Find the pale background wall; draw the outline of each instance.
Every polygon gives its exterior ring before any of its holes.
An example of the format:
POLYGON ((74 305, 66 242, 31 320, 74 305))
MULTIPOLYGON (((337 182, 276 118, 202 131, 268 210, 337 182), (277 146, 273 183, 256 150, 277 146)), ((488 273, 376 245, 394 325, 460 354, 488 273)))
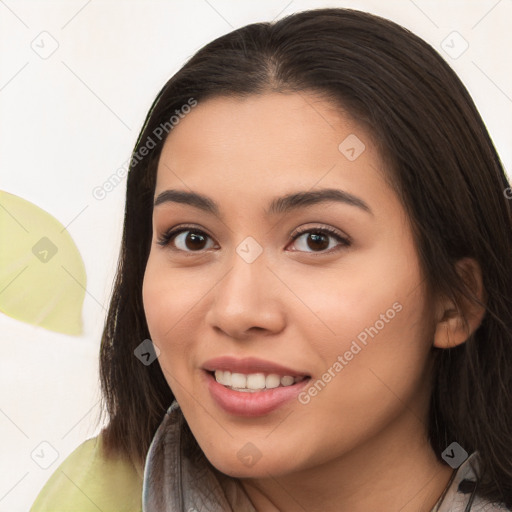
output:
MULTIPOLYGON (((463 79, 475 100, 507 169, 512 169, 512 73, 510 64, 512 0, 436 0, 257 1, 201 0, 179 1, 25 1, 5 0, 0 3, 0 189, 20 196, 45 209, 67 226, 84 259, 89 283, 83 309, 85 332, 81 337, 61 335, 28 325, 0 314, 0 511, 27 511, 41 487, 62 460, 82 441, 96 434, 99 392, 97 371, 99 343, 112 283, 121 234, 125 180, 101 201, 91 193, 127 160, 150 103, 164 82, 200 47, 220 35, 254 21, 267 21, 304 9, 329 6, 357 8, 383 15, 409 28, 439 50, 463 79), (48 441, 58 453, 57 459, 45 470, 29 456, 42 441, 48 441), (43 59, 30 47, 32 42, 51 50, 53 37, 58 44, 56 52, 43 59), (457 36, 447 39, 452 57, 440 45, 455 30, 470 44, 459 58, 453 58, 465 43, 457 36)), ((44 449, 47 464, 51 462, 52 450, 44 449)))

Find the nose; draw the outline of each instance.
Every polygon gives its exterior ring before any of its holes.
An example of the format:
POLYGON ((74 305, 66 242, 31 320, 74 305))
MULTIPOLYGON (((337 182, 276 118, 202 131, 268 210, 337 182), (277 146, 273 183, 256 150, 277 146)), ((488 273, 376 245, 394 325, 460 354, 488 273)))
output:
POLYGON ((270 269, 264 251, 256 260, 249 262, 235 252, 230 260, 229 270, 213 289, 210 306, 206 315, 206 323, 212 328, 234 339, 245 340, 255 335, 262 336, 279 333, 285 326, 285 314, 282 300, 285 295, 284 286, 270 269))

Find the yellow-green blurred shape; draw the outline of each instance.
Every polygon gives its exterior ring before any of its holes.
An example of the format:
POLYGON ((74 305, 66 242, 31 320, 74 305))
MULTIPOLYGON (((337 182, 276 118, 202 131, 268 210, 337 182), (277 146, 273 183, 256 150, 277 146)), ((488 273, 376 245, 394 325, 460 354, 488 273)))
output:
POLYGON ((17 320, 64 334, 77 335, 82 334, 82 308, 86 286, 86 274, 81 255, 71 237, 63 225, 46 211, 28 201, 7 192, 0 191, 0 311, 17 320))

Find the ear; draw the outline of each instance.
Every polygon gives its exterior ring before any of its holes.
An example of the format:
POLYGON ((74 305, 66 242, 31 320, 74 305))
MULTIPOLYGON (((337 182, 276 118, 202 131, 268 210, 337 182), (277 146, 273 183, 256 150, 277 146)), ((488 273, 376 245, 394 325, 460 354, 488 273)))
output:
MULTIPOLYGON (((440 348, 451 348, 459 345, 463 343, 477 330, 481 323, 485 314, 485 307, 482 305, 470 300, 463 296, 461 298, 460 311, 452 301, 446 298, 440 300, 437 306, 436 317, 437 324, 435 329, 433 346, 440 348)), ((481 303, 486 304, 486 295, 483 285, 480 265, 473 258, 463 258, 456 263, 456 268, 457 272, 465 282, 469 292, 472 295, 481 303)))

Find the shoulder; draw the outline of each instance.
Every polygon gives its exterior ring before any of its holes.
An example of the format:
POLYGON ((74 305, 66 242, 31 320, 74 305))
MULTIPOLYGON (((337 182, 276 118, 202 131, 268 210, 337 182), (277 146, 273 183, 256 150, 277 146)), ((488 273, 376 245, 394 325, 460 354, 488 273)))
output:
POLYGON ((54 512, 74 510, 85 512, 93 511, 140 512, 142 508, 141 500, 142 492, 142 470, 135 467, 129 460, 120 457, 107 459, 103 456, 102 445, 102 439, 101 434, 83 442, 63 461, 50 477, 40 492, 32 506, 29 512, 54 512))

